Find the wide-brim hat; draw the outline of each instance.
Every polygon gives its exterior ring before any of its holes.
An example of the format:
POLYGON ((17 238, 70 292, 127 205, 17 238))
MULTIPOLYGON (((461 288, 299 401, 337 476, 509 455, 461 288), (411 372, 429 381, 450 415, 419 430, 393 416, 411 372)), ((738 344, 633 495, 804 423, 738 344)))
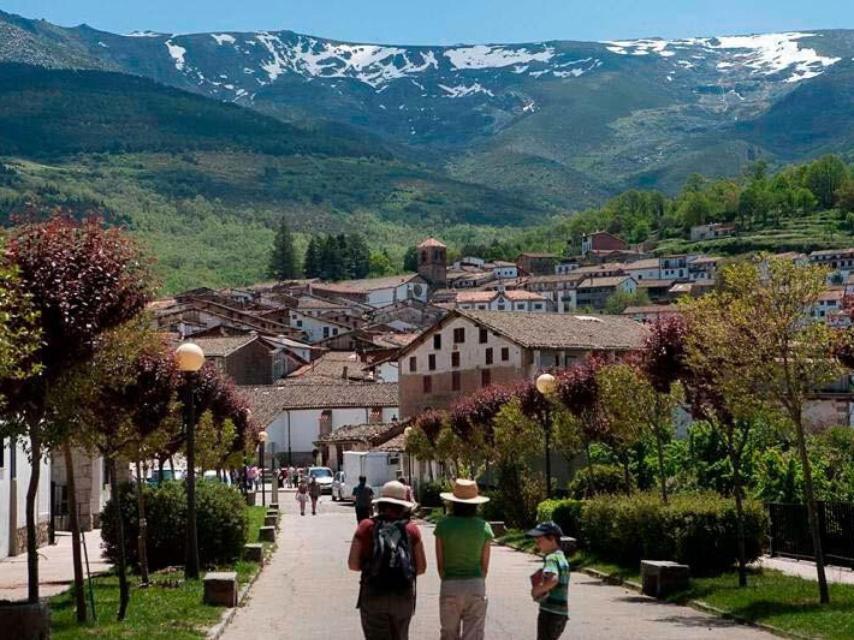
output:
POLYGON ((467 479, 456 479, 451 492, 444 492, 439 495, 443 500, 465 504, 482 504, 489 502, 490 498, 484 496, 480 496, 477 484, 475 481, 467 479))
POLYGON ((390 481, 385 483, 380 492, 380 497, 373 499, 374 504, 384 503, 398 505, 411 510, 415 506, 414 502, 406 500, 407 491, 407 487, 398 481, 390 481))

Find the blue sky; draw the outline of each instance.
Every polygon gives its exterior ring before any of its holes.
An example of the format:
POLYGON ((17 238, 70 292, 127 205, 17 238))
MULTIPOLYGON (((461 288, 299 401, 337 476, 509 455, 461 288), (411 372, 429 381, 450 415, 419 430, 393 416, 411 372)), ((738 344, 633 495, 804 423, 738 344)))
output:
POLYGON ((124 33, 137 29, 182 33, 204 31, 286 29, 350 41, 414 44, 450 44, 462 42, 519 42, 552 39, 596 40, 646 36, 674 37, 696 35, 712 35, 825 28, 854 28, 854 0, 419 0, 111 0, 0 0, 0 9, 34 18, 42 18, 66 26, 84 23, 106 30, 124 33))

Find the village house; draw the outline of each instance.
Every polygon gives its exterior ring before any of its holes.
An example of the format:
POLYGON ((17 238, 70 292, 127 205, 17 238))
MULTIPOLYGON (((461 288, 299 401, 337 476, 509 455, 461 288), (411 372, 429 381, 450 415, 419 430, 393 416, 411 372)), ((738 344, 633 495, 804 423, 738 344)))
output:
POLYGON ((609 277, 600 277, 588 278, 579 283, 576 290, 576 302, 578 308, 590 308, 596 310, 604 309, 608 298, 618 292, 633 294, 637 289, 637 282, 629 276, 611 276, 609 277))
POLYGON ((636 261, 625 265, 623 270, 625 274, 630 276, 640 283, 645 280, 661 280, 661 262, 659 258, 649 258, 636 261))
POLYGON ((581 260, 577 257, 573 257, 561 259, 559 263, 556 264, 555 269, 555 275, 565 275, 577 269, 581 266, 581 260))
POLYGON ((524 287, 529 291, 537 293, 549 300, 551 309, 560 313, 571 313, 577 308, 576 287, 583 277, 573 273, 561 275, 535 276, 528 279, 524 287))
POLYGON ((623 240, 615 235, 605 231, 599 231, 583 235, 581 242, 581 252, 582 256, 596 252, 608 252, 624 250, 628 249, 628 244, 623 240))
POLYGON ((609 316, 579 316, 566 314, 455 310, 399 352, 401 418, 411 417, 428 408, 448 409, 455 399, 494 383, 506 383, 532 377, 542 370, 570 366, 592 352, 621 353, 642 348, 645 330, 641 324, 625 318, 609 316))
POLYGON ((239 385, 250 385, 271 384, 307 362, 281 345, 254 334, 246 334, 241 336, 221 337, 194 337, 193 341, 203 350, 206 358, 235 381, 239 385))
POLYGON ((660 261, 661 269, 659 279, 684 280, 688 280, 688 268, 689 256, 685 255, 672 255, 661 257, 660 261))
POLYGON ((718 267, 722 258, 700 255, 692 258, 688 263, 688 271, 689 279, 693 281, 714 281, 716 277, 718 267))
POLYGON ((670 301, 673 297, 673 286, 677 283, 673 280, 650 280, 638 281, 636 289, 639 292, 645 292, 650 301, 656 303, 670 301))
POLYGON ((474 310, 537 312, 543 313, 549 310, 549 304, 547 299, 541 295, 530 291, 518 290, 510 290, 508 291, 485 291, 459 292, 456 297, 456 307, 461 309, 474 310))
POLYGON ((728 237, 734 234, 736 229, 735 225, 722 223, 711 223, 709 224, 692 226, 690 230, 690 240, 693 242, 728 237))
POLYGON ((516 264, 512 262, 497 260, 486 266, 491 266, 491 270, 497 279, 514 279, 518 277, 518 268, 516 264))
MULTIPOLYGON (((101 514, 110 496, 109 465, 103 456, 94 454, 75 447, 72 451, 72 463, 74 471, 75 494, 78 511, 78 521, 82 530, 87 531, 101 527, 101 514)), ((64 454, 60 451, 51 456, 51 470, 50 479, 54 487, 54 525, 56 530, 71 530, 68 516, 67 466, 64 454)), ((129 479, 129 472, 125 468, 124 479, 129 479)), ((120 475, 122 475, 122 466, 118 465, 120 475)))
POLYGON ((330 467, 334 472, 343 469, 343 452, 348 451, 369 451, 402 434, 406 426, 404 422, 395 419, 390 422, 381 422, 361 424, 346 425, 320 437, 315 443, 323 465, 330 467))
POLYGON ((382 307, 400 301, 408 299, 415 299, 426 303, 428 295, 428 281, 419 274, 405 274, 371 279, 352 280, 329 283, 323 282, 314 283, 310 285, 310 295, 336 299, 343 299, 365 304, 374 307, 382 307))
POLYGON ((842 309, 844 297, 845 293, 843 289, 831 289, 820 294, 814 306, 810 311, 810 315, 813 319, 820 320, 826 320, 827 317, 842 309))
POLYGON ((548 275, 554 273, 555 267, 559 260, 558 255, 547 253, 536 253, 526 252, 520 254, 517 258, 516 263, 518 270, 528 275, 548 275))
MULTIPOLYGON (((10 556, 16 556, 26 551, 26 496, 30 480, 32 467, 27 456, 27 449, 22 440, 0 439, 0 559, 10 556)), ((40 461, 40 473, 36 502, 37 538, 40 546, 46 543, 48 538, 48 527, 51 510, 50 499, 51 464, 47 456, 40 461)))
POLYGON ((316 343, 322 340, 342 334, 350 332, 352 328, 344 324, 305 313, 296 309, 290 309, 289 314, 291 327, 303 333, 306 337, 309 343, 316 343))
POLYGON ((253 417, 268 433, 267 449, 272 456, 278 452, 286 463, 298 466, 315 464, 315 442, 335 429, 345 425, 373 423, 389 423, 399 416, 399 389, 396 383, 349 382, 344 380, 328 381, 310 378, 302 381, 285 381, 277 385, 241 387, 249 402, 253 417))
POLYGON ((459 272, 449 271, 447 279, 448 286, 455 289, 472 288, 476 288, 493 281, 497 279, 493 271, 489 270, 483 271, 472 271, 464 270, 459 272))

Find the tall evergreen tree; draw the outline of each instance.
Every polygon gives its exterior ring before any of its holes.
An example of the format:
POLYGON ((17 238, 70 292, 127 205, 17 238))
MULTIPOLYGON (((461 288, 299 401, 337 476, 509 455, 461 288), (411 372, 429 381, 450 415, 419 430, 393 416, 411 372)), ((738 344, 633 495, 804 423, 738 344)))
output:
POLYGON ((280 280, 287 280, 295 278, 299 275, 299 271, 297 259, 293 243, 293 238, 285 218, 283 216, 275 237, 268 272, 270 276, 280 280))
POLYGON ((310 240, 304 257, 303 270, 305 277, 310 278, 314 278, 321 277, 321 247, 317 237, 312 236, 310 240))
POLYGON ((323 239, 318 241, 320 246, 319 256, 320 254, 320 277, 326 280, 342 280, 345 276, 345 266, 344 257, 341 252, 341 248, 337 239, 334 235, 328 235, 323 239))
POLYGON ((351 278, 359 279, 367 277, 371 268, 371 257, 370 250, 363 236, 358 233, 354 233, 348 236, 347 241, 348 254, 351 278))

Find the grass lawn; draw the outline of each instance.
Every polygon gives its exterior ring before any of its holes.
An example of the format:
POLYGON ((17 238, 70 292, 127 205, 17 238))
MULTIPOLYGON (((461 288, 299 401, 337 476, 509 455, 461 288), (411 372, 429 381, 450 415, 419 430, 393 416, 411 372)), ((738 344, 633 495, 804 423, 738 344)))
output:
MULTIPOLYGON (((130 574, 131 596, 127 619, 120 624, 115 618, 119 597, 117 576, 110 574, 98 577, 93 580, 98 621, 80 625, 76 623, 73 597, 70 590, 50 599, 52 618, 52 636, 54 640, 112 639, 131 640, 197 640, 204 637, 206 630, 219 620, 224 609, 202 604, 203 586, 201 581, 183 582, 183 573, 160 571, 152 575, 152 586, 145 589, 137 589, 138 577, 130 574), (178 588, 169 588, 166 584, 173 580, 182 580, 178 588)), ((257 541, 259 527, 263 526, 265 507, 249 507, 249 523, 247 541, 257 541)), ((237 571, 240 584, 248 582, 259 570, 259 564, 242 560, 227 568, 237 571)))
MULTIPOLYGON (((830 584, 831 605, 823 606, 818 605, 817 583, 771 570, 756 571, 750 573, 747 588, 739 588, 737 574, 734 570, 717 576, 692 578, 690 590, 671 595, 668 600, 681 604, 698 601, 712 606, 734 616, 754 622, 768 624, 783 630, 822 640, 851 640, 854 636, 854 585, 830 584)), ((639 567, 625 567, 602 560, 581 550, 570 559, 573 571, 587 568, 594 569, 618 580, 640 583, 639 567)), ((533 543, 520 530, 510 530, 498 542, 525 552, 533 552, 533 543)))

